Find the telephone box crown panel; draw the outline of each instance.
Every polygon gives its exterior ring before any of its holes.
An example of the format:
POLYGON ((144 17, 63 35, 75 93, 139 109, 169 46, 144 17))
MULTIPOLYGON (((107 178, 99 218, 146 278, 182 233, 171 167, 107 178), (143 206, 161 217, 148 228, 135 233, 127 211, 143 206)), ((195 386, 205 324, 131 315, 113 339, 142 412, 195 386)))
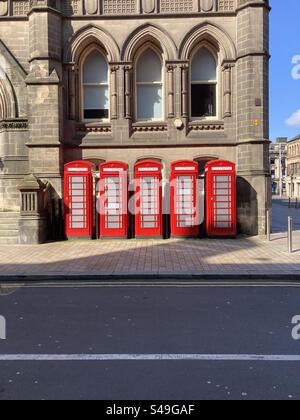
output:
POLYGON ((92 174, 93 164, 85 161, 76 161, 65 164, 64 171, 64 196, 65 218, 65 230, 67 238, 79 238, 83 237, 88 238, 92 238, 93 232, 93 209, 92 205, 93 201, 93 179, 92 174))
POLYGON ((234 237, 237 233, 237 220, 236 197, 236 165, 228 161, 218 160, 207 163, 205 168, 206 180, 206 227, 208 236, 213 237, 234 237))
POLYGON ((100 238, 127 238, 128 236, 128 165, 122 162, 115 161, 104 163, 100 166, 100 238))
POLYGON ((162 164, 156 161, 146 160, 135 164, 135 237, 162 237, 163 233, 162 199, 162 164))
POLYGON ((170 193, 171 201, 171 235, 175 236, 194 237, 199 235, 199 201, 197 179, 198 181, 198 163, 191 161, 182 160, 175 162, 171 165, 170 193))

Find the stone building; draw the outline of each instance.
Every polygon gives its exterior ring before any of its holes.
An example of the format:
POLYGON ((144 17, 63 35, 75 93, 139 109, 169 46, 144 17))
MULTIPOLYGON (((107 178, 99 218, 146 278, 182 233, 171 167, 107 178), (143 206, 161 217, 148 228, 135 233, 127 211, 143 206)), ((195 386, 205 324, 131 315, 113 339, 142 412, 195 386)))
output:
POLYGON ((282 196, 286 194, 286 186, 287 164, 287 158, 288 138, 282 137, 275 140, 277 141, 270 144, 270 160, 271 170, 272 186, 272 190, 273 194, 277 195, 282 196))
POLYGON ((300 198, 300 136, 293 139, 288 143, 287 162, 287 191, 288 197, 293 198, 300 198))
POLYGON ((239 233, 265 235, 266 208, 270 206, 271 186, 269 162, 268 117, 269 7, 268 0, 0 0, 0 218, 2 242, 39 242, 45 239, 45 231, 53 231, 52 223, 63 217, 54 207, 63 195, 63 168, 65 163, 75 160, 88 160, 98 165, 103 161, 120 160, 128 163, 131 177, 135 163, 144 158, 157 159, 163 163, 165 177, 169 176, 171 163, 179 159, 198 160, 201 174, 206 162, 217 158, 229 160, 237 164, 238 178, 238 219, 239 233))

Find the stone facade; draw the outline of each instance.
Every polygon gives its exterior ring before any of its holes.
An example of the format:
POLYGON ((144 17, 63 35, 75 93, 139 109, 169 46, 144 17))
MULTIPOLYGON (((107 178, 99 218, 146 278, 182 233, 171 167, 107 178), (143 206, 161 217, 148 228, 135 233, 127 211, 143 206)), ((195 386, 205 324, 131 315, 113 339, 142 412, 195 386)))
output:
MULTIPOLYGON (((217 158, 230 160, 237 164, 238 176, 238 221, 240 233, 265 235, 266 229, 266 209, 270 207, 271 185, 269 162, 268 118, 269 6, 266 0, 58 0, 0 0, 0 211, 17 211, 20 207, 20 192, 17 186, 23 183, 24 176, 31 174, 43 183, 51 186, 47 199, 60 199, 63 194, 63 165, 70 161, 81 159, 99 163, 103 161, 120 160, 127 162, 132 177, 134 164, 142 158, 156 158, 164 164, 165 176, 169 176, 171 162, 181 158, 204 162, 217 158), (137 57, 146 46, 152 46, 161 55, 163 63, 164 117, 161 121, 138 121, 136 117, 136 90, 135 77, 137 57), (83 121, 82 116, 82 96, 81 75, 83 54, 91 47, 99 48, 107 58, 110 76, 109 85, 110 118, 106 121, 83 121), (217 117, 192 120, 190 101, 190 78, 191 56, 200 45, 207 45, 217 57, 217 117)), ((47 230, 47 217, 43 223, 36 223, 37 229, 47 230)), ((22 232, 25 223, 21 216, 22 232)))
POLYGON ((272 186, 272 190, 273 194, 277 195, 282 196, 286 195, 286 186, 287 164, 287 148, 288 138, 283 137, 277 138, 276 142, 270 143, 270 162, 271 168, 272 186))
POLYGON ((296 198, 300 199, 300 136, 298 136, 292 140, 288 143, 287 154, 287 191, 288 197, 292 198, 296 198))

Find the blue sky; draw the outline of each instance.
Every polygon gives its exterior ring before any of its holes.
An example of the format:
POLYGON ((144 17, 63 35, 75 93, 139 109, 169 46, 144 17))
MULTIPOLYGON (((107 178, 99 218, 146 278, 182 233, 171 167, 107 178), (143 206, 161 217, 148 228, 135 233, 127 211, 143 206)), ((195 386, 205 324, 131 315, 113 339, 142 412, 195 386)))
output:
POLYGON ((292 62, 293 58, 297 56, 300 64, 300 28, 299 24, 300 8, 300 0, 286 0, 284 3, 278 0, 271 0, 272 11, 270 16, 271 20, 271 25, 270 29, 271 35, 271 42, 270 83, 270 138, 274 139, 282 136, 292 138, 300 133, 300 65, 298 70, 292 62), (299 78, 295 80, 292 75, 293 67, 295 73, 299 74, 299 78), (290 119, 289 124, 286 121, 290 119))

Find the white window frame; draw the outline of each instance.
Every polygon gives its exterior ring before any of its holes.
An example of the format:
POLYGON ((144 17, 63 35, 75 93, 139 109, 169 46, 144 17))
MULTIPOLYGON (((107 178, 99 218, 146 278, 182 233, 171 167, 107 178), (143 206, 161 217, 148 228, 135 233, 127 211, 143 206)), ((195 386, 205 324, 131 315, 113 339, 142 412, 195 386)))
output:
POLYGON ((200 43, 193 51, 190 58, 189 75, 190 84, 189 91, 189 104, 190 110, 189 112, 191 121, 217 121, 220 119, 221 111, 220 88, 221 86, 220 80, 221 82, 221 76, 220 72, 221 72, 219 63, 220 61, 219 56, 212 47, 211 45, 205 42, 200 43), (200 85, 198 84, 206 85, 204 84, 211 85, 216 85, 216 115, 212 116, 202 117, 192 117, 192 85, 200 85), (204 81, 198 80, 200 81, 193 81, 192 78, 193 61, 196 55, 202 48, 206 48, 212 55, 214 57, 216 65, 216 80, 204 81))
POLYGON ((80 72, 80 99, 81 117, 81 121, 85 123, 91 123, 95 122, 104 123, 110 122, 111 112, 111 102, 110 87, 111 89, 110 82, 110 69, 106 54, 104 50, 99 47, 94 45, 87 49, 81 59, 80 72), (85 109, 84 104, 84 92, 86 87, 108 87, 108 118, 96 119, 88 119, 84 118, 84 113, 85 109), (104 58, 107 63, 108 69, 107 79, 107 83, 84 83, 84 67, 86 60, 93 51, 99 52, 104 58))
POLYGON ((136 56, 135 60, 135 64, 134 69, 135 67, 134 75, 135 73, 134 81, 135 93, 134 97, 135 101, 135 122, 142 122, 147 123, 156 122, 160 123, 165 122, 165 115, 166 117, 165 106, 166 103, 165 98, 165 64, 162 52, 151 43, 146 43, 136 56), (162 118, 142 119, 138 118, 138 86, 162 86, 162 118), (148 49, 151 49, 158 57, 161 63, 161 82, 138 82, 137 80, 138 68, 138 64, 141 57, 148 49))

